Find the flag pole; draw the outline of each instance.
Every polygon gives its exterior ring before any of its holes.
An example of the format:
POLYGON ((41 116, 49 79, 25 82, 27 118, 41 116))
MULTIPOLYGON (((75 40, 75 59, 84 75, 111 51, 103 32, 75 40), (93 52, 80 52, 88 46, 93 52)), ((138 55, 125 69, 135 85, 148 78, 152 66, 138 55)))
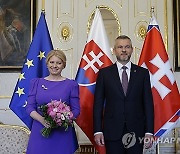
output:
POLYGON ((150 14, 151 12, 151 18, 153 16, 154 12, 154 6, 152 6, 151 9, 150 14))
POLYGON ((41 9, 44 14, 45 12, 45 0, 42 0, 42 9, 41 9))

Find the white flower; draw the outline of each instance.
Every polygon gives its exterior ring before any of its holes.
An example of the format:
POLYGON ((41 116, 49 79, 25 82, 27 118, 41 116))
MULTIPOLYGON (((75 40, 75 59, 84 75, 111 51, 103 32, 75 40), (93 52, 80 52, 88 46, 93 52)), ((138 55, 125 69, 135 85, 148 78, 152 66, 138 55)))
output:
POLYGON ((62 113, 61 115, 61 119, 64 120, 65 120, 65 117, 62 113))

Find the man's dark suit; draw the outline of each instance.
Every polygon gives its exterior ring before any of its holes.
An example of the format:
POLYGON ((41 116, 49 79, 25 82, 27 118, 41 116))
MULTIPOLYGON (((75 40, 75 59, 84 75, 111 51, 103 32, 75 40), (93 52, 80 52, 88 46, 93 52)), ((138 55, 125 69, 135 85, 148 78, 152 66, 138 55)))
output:
POLYGON ((125 97, 119 75, 117 66, 118 65, 114 64, 110 66, 102 69, 101 69, 98 76, 97 80, 95 93, 94 112, 94 133, 99 132, 103 132, 105 140, 122 140, 122 136, 125 123, 126 124, 127 130, 136 134, 136 137, 143 137, 147 132, 154 134, 154 120, 153 103, 150 83, 149 74, 148 70, 133 64, 131 64, 130 78, 127 93, 125 97), (104 119, 102 121, 102 113, 104 113, 104 119), (105 99, 105 105, 103 104, 105 99), (104 108, 104 112, 103 111, 104 108))

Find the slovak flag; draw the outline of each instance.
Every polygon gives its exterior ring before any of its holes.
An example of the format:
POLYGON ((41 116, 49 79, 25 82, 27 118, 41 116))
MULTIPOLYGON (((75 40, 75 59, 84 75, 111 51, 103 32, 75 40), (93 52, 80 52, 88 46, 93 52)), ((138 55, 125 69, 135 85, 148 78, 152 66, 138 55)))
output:
POLYGON ((99 152, 101 154, 105 153, 105 148, 103 147, 97 146, 94 141, 93 126, 93 112, 94 94, 96 82, 96 80, 98 73, 99 69, 102 68, 112 65, 113 61, 112 52, 111 54, 110 48, 104 26, 102 17, 100 12, 98 8, 97 8, 95 12, 95 15, 92 24, 84 50, 79 67, 76 77, 76 81, 77 81, 80 87, 80 101, 81 111, 80 115, 77 119, 77 123, 82 130, 87 136, 95 147, 99 152))
POLYGON ((175 125, 177 122, 179 118, 180 112, 180 97, 176 82, 174 76, 170 63, 160 31, 159 27, 156 20, 154 16, 151 17, 150 23, 148 27, 147 34, 144 43, 139 62, 138 66, 139 65, 148 69, 150 74, 151 85, 153 97, 154 105, 154 124, 155 136, 158 137, 162 136, 169 132, 175 125))

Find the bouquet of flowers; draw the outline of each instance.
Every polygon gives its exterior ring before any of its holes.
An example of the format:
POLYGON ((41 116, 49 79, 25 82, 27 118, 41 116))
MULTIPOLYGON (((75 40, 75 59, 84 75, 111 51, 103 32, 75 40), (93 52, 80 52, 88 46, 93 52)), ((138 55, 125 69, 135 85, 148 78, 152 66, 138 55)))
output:
POLYGON ((52 129, 54 128, 63 127, 65 130, 66 131, 70 125, 73 126, 73 114, 70 109, 70 107, 63 102, 55 100, 52 100, 52 101, 45 105, 41 105, 39 108, 46 120, 50 126, 49 128, 45 127, 41 130, 41 134, 45 137, 48 137, 50 134, 52 129))

